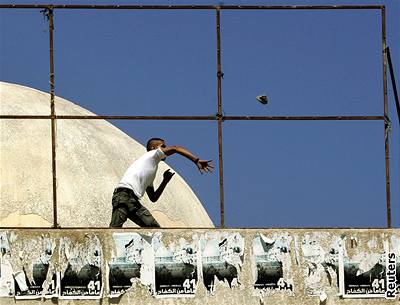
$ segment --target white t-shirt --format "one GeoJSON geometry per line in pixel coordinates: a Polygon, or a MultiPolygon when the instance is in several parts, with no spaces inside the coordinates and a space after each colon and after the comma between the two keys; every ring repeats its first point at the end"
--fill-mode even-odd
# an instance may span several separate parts
{"type": "Polygon", "coordinates": [[[149,151],[142,156],[138,159],[133,162],[132,164],[126,171],[117,187],[123,187],[127,188],[132,189],[138,198],[141,198],[144,194],[147,188],[152,185],[155,178],[158,167],[158,163],[166,156],[162,150],[159,148],[154,150],[149,151]]]}

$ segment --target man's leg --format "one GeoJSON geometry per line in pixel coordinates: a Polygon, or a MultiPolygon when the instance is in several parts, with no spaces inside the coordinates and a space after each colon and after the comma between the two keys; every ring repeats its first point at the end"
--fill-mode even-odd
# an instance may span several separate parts
{"type": "Polygon", "coordinates": [[[128,216],[127,217],[128,212],[127,212],[126,208],[122,207],[118,207],[120,208],[113,209],[111,221],[109,227],[122,227],[123,225],[126,221],[128,216]]]}
{"type": "Polygon", "coordinates": [[[128,217],[134,222],[141,227],[160,227],[159,223],[156,220],[152,215],[148,209],[143,206],[142,206],[139,202],[140,206],[134,213],[129,213],[128,217]]]}
{"type": "Polygon", "coordinates": [[[114,191],[114,193],[112,199],[112,204],[113,208],[111,220],[109,227],[120,227],[124,224],[127,219],[128,215],[128,211],[126,205],[126,203],[129,199],[129,197],[125,194],[121,192],[118,193],[114,191]]]}

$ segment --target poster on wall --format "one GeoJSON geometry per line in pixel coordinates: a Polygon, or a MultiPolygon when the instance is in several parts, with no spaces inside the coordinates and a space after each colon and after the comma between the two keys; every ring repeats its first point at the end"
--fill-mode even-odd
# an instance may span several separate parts
{"type": "Polygon", "coordinates": [[[389,253],[390,257],[393,258],[394,256],[394,260],[395,262],[393,268],[388,267],[387,273],[387,275],[388,287],[391,282],[393,282],[392,275],[393,271],[395,273],[396,289],[395,287],[396,292],[396,296],[400,296],[400,236],[398,235],[392,235],[391,238],[391,247],[389,253]]]}
{"type": "Polygon", "coordinates": [[[44,297],[45,298],[52,298],[58,296],[57,289],[57,275],[55,272],[46,290],[43,285],[47,275],[48,271],[48,266],[40,264],[36,264],[33,268],[33,280],[31,281],[28,277],[25,271],[21,272],[21,271],[14,274],[15,284],[15,299],[36,299],[44,297]]]}
{"type": "Polygon", "coordinates": [[[10,262],[11,256],[10,246],[8,238],[7,232],[3,231],[0,231],[0,297],[14,297],[14,283],[13,272],[12,267],[10,262]]]}
{"type": "MultiPolygon", "coordinates": [[[[338,289],[339,263],[339,250],[342,246],[343,241],[341,237],[333,236],[327,233],[321,232],[311,233],[303,235],[301,244],[301,248],[303,255],[303,260],[305,268],[303,270],[303,277],[305,286],[306,294],[315,297],[320,297],[321,301],[325,299],[327,291],[331,290],[333,293],[337,293],[338,289]],[[330,241],[329,246],[321,246],[321,240],[330,241]]],[[[296,239],[295,240],[295,244],[297,244],[296,239]]]]}
{"type": "Polygon", "coordinates": [[[341,249],[339,259],[339,269],[340,277],[339,275],[340,292],[343,298],[385,298],[386,286],[386,257],[385,253],[367,253],[361,252],[352,257],[348,257],[341,249]]]}
{"type": "Polygon", "coordinates": [[[57,277],[57,273],[53,271],[53,275],[50,278],[48,284],[46,281],[50,268],[51,259],[54,252],[55,244],[54,240],[47,238],[42,238],[39,240],[32,240],[30,245],[25,244],[25,251],[35,252],[37,251],[30,251],[30,247],[39,248],[40,253],[39,257],[29,264],[21,271],[14,273],[15,287],[15,295],[16,299],[34,299],[43,297],[50,298],[58,296],[57,277]],[[27,272],[26,268],[31,269],[27,272]]]}
{"type": "Polygon", "coordinates": [[[172,297],[194,297],[197,289],[198,281],[197,259],[198,253],[198,239],[195,235],[191,244],[181,237],[178,244],[172,243],[166,246],[162,240],[162,233],[156,233],[153,239],[154,256],[155,264],[155,296],[159,298],[172,297]]]}
{"type": "Polygon", "coordinates": [[[214,233],[208,233],[201,238],[202,260],[202,271],[204,284],[208,292],[214,293],[216,284],[215,279],[224,283],[231,287],[240,285],[238,275],[242,268],[244,256],[244,239],[239,233],[218,232],[214,233]]]}
{"type": "Polygon", "coordinates": [[[154,290],[154,258],[152,244],[151,245],[152,236],[142,234],[122,232],[124,233],[113,233],[113,237],[115,249],[112,254],[112,258],[108,263],[108,274],[109,296],[111,298],[118,297],[132,287],[135,281],[139,281],[143,285],[148,286],[150,292],[154,290]]]}
{"type": "Polygon", "coordinates": [[[255,279],[254,288],[263,292],[280,291],[284,291],[293,292],[293,279],[291,271],[291,264],[290,247],[291,237],[286,234],[279,235],[275,234],[274,238],[270,238],[260,233],[254,236],[252,243],[253,256],[255,267],[254,275],[255,273],[255,279]]]}
{"type": "Polygon", "coordinates": [[[58,280],[60,287],[60,299],[101,299],[103,287],[101,270],[102,258],[102,251],[101,244],[97,236],[87,235],[86,234],[84,242],[77,242],[65,237],[60,239],[60,261],[66,261],[63,272],[59,273],[58,280]]]}

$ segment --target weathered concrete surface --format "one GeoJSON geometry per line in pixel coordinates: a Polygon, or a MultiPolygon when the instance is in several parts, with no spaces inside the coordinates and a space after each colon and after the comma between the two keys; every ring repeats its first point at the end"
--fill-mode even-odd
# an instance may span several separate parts
{"type": "MultiPolygon", "coordinates": [[[[63,227],[107,227],[111,218],[111,199],[113,190],[130,164],[146,150],[142,145],[105,120],[56,120],[56,153],[58,209],[58,222],[63,227]]],[[[26,120],[6,119],[0,121],[0,226],[18,226],[39,227],[52,226],[53,222],[51,144],[51,129],[50,120],[26,120]]],[[[176,174],[157,203],[151,203],[145,195],[141,202],[152,211],[155,217],[163,227],[213,227],[212,222],[201,203],[182,177],[176,174]]],[[[19,85],[0,82],[0,113],[6,115],[50,115],[50,97],[47,93],[19,85]]],[[[95,115],[90,112],[67,100],[55,97],[56,115],[95,115]]],[[[156,178],[155,184],[156,188],[162,179],[162,174],[169,166],[163,162],[159,166],[159,174],[156,178]]],[[[134,227],[137,226],[129,221],[124,225],[134,227]]]]}
{"type": "MultiPolygon", "coordinates": [[[[125,305],[132,304],[145,305],[194,304],[198,305],[215,304],[259,304],[315,305],[319,304],[332,305],[346,304],[350,305],[369,305],[400,304],[399,294],[395,300],[377,299],[344,299],[338,295],[339,291],[336,279],[336,271],[325,264],[332,259],[332,249],[341,241],[341,247],[348,257],[353,258],[361,257],[364,272],[369,270],[383,252],[395,252],[400,259],[400,229],[312,229],[227,229],[223,230],[183,229],[148,230],[139,229],[119,230],[74,230],[70,229],[52,230],[22,230],[8,230],[6,235],[10,236],[11,265],[17,270],[30,265],[47,244],[42,241],[55,240],[55,250],[50,262],[52,270],[64,271],[66,267],[65,249],[60,252],[60,240],[67,239],[80,247],[91,240],[98,239],[102,247],[102,281],[107,286],[107,265],[116,251],[113,237],[115,232],[138,233],[154,236],[159,231],[162,235],[162,242],[166,245],[178,244],[179,240],[191,241],[196,240],[206,240],[215,236],[226,236],[235,235],[243,237],[244,241],[243,263],[238,271],[238,279],[231,288],[224,282],[216,281],[215,291],[211,294],[203,283],[203,274],[199,271],[198,287],[194,298],[170,298],[158,299],[150,295],[148,288],[135,281],[133,287],[119,298],[109,299],[106,286],[101,300],[45,300],[44,304],[69,304],[78,305],[101,304],[116,304],[125,305]],[[281,237],[289,243],[282,259],[284,265],[289,263],[290,267],[283,276],[293,279],[293,291],[265,291],[261,293],[253,288],[255,282],[254,239],[261,234],[270,245],[281,237]],[[322,290],[326,295],[326,300],[321,302],[319,296],[322,290]],[[318,293],[316,296],[309,296],[310,292],[318,293]]],[[[11,298],[0,298],[0,304],[18,304],[25,305],[42,304],[40,300],[15,300],[11,298]]],[[[198,250],[204,254],[204,247],[200,246],[198,250]]]]}

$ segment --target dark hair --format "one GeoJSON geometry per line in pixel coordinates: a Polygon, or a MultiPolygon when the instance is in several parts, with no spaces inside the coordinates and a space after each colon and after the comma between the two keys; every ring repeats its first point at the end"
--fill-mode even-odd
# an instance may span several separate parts
{"type": "Polygon", "coordinates": [[[158,138],[152,138],[148,140],[146,146],[147,151],[153,150],[151,149],[153,148],[151,148],[154,140],[155,141],[164,141],[164,139],[158,138]]]}

